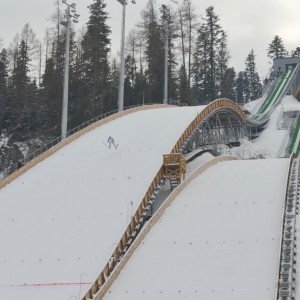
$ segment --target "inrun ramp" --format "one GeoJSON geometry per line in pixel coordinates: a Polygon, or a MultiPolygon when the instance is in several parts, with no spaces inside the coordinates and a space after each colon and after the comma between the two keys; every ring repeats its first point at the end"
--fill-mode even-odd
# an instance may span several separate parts
{"type": "Polygon", "coordinates": [[[236,300],[274,300],[277,290],[278,270],[284,205],[289,163],[289,159],[233,161],[222,162],[210,168],[190,182],[169,206],[156,224],[148,224],[152,228],[133,254],[103,299],[108,300],[125,300],[138,299],[143,300],[162,299],[166,300],[181,299],[236,300]]]}

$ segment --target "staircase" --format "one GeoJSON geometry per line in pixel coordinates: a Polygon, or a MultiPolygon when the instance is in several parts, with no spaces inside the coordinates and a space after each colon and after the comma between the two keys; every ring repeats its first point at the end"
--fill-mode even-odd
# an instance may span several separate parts
{"type": "Polygon", "coordinates": [[[177,187],[185,177],[186,169],[186,163],[185,159],[181,153],[175,153],[173,154],[164,155],[163,158],[163,162],[164,160],[163,169],[164,175],[167,180],[169,180],[171,188],[172,189],[177,187]]]}

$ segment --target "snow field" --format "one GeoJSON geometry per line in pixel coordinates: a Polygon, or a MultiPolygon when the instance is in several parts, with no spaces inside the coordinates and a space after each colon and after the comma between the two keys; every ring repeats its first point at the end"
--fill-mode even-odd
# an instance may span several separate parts
{"type": "Polygon", "coordinates": [[[150,231],[122,271],[104,298],[105,300],[124,299],[167,299],[211,299],[216,300],[253,299],[270,300],[275,298],[279,252],[281,237],[282,213],[284,208],[285,190],[289,159],[271,160],[232,161],[220,163],[197,177],[185,188],[150,231]]]}
{"type": "MultiPolygon", "coordinates": [[[[184,130],[204,107],[175,107],[142,111],[131,114],[104,125],[82,136],[30,170],[0,191],[0,237],[2,242],[0,249],[0,299],[80,299],[97,277],[113,251],[162,162],[162,155],[170,152],[184,130]],[[108,136],[112,136],[119,147],[116,151],[105,146],[108,136]]],[[[146,247],[147,237],[134,256],[141,255],[142,262],[129,262],[118,280],[107,296],[111,299],[167,299],[185,298],[194,299],[268,299],[274,292],[276,277],[276,262],[279,246],[280,221],[277,217],[284,198],[280,196],[284,187],[285,160],[270,160],[243,162],[225,163],[212,169],[223,175],[208,175],[209,180],[199,182],[199,187],[187,196],[191,201],[187,202],[168,217],[169,211],[161,220],[165,225],[155,225],[164,235],[153,233],[157,243],[146,247]],[[136,279],[135,290],[131,282],[123,281],[122,274],[126,274],[127,267],[132,268],[128,276],[136,279]],[[168,235],[173,227],[176,232],[168,235]],[[267,223],[262,232],[260,226],[267,223]],[[169,277],[170,283],[163,280],[169,277]],[[225,166],[224,171],[217,169],[225,166]],[[261,275],[254,274],[255,269],[261,275]],[[241,231],[235,232],[237,226],[241,231]],[[144,264],[145,259],[150,265],[144,264]]],[[[276,108],[267,127],[254,142],[244,141],[239,150],[248,151],[269,158],[275,157],[284,138],[285,130],[277,131],[276,122],[279,112],[276,108]]],[[[207,152],[187,165],[187,176],[199,166],[212,158],[207,152]]],[[[283,99],[283,109],[299,109],[299,103],[291,96],[283,99]]]]}
{"type": "Polygon", "coordinates": [[[2,241],[0,251],[0,299],[38,299],[48,299],[65,300],[72,296],[83,295],[90,285],[76,285],[80,282],[90,283],[94,281],[109,258],[162,162],[162,155],[170,152],[184,130],[202,108],[189,107],[183,108],[170,107],[136,112],[108,123],[84,135],[51,156],[0,190],[0,237],[2,241]],[[108,149],[103,143],[107,141],[108,136],[112,136],[119,145],[117,151],[108,149]],[[41,284],[41,286],[32,286],[32,284],[41,284]]]}

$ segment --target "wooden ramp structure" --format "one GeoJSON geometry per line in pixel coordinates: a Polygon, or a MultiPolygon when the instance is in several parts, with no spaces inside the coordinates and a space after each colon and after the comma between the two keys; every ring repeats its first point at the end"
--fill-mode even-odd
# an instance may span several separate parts
{"type": "Polygon", "coordinates": [[[173,153],[171,154],[163,155],[163,169],[164,175],[170,182],[171,189],[175,188],[176,187],[185,179],[186,167],[186,161],[184,157],[181,153],[173,153]]]}

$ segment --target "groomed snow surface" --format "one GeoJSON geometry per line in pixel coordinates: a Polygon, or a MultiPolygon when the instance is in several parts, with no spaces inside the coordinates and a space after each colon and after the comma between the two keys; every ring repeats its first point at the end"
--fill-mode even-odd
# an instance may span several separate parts
{"type": "Polygon", "coordinates": [[[204,107],[174,108],[152,109],[133,113],[106,124],[79,138],[30,170],[0,191],[0,299],[22,299],[65,300],[83,295],[102,270],[120,239],[133,214],[162,163],[162,155],[169,153],[185,129],[204,107]],[[108,136],[112,136],[119,145],[116,151],[105,146],[108,136]]]}
{"type": "MultiPolygon", "coordinates": [[[[80,299],[99,274],[119,241],[127,225],[162,163],[162,155],[169,153],[184,130],[204,107],[182,107],[146,110],[130,114],[102,126],[79,138],[30,170],[0,191],[0,299],[49,300],[80,299]],[[119,145],[117,150],[107,148],[105,143],[111,135],[119,145]]],[[[288,164],[288,159],[269,159],[220,163],[197,178],[182,193],[146,238],[126,266],[106,297],[112,299],[215,299],[274,299],[283,203],[288,164]]],[[[265,144],[262,137],[253,143],[245,142],[246,150],[263,153],[264,149],[270,147],[270,154],[266,158],[275,157],[283,141],[286,132],[276,130],[276,115],[274,115],[264,133],[273,136],[265,144]]],[[[208,153],[188,164],[188,175],[212,157],[208,153]]],[[[298,106],[296,100],[292,99],[293,105],[298,106]]]]}
{"type": "Polygon", "coordinates": [[[275,296],[281,234],[282,217],[285,193],[285,187],[282,183],[286,181],[289,159],[271,160],[231,161],[217,164],[192,181],[175,200],[155,226],[151,230],[131,258],[109,291],[103,299],[108,300],[114,300],[141,299],[145,300],[160,299],[170,300],[175,299],[251,300],[274,300],[275,296]]]}

